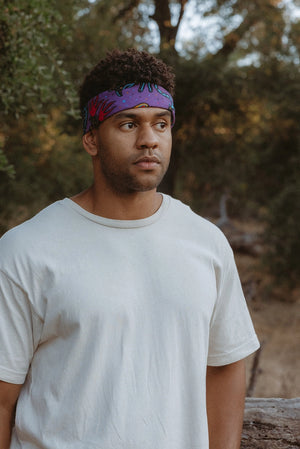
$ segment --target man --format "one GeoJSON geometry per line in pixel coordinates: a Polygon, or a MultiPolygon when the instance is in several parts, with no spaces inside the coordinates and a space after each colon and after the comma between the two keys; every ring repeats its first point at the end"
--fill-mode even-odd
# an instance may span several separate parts
{"type": "Polygon", "coordinates": [[[259,347],[242,293],[231,250],[223,234],[213,225],[195,214],[179,201],[156,191],[168,167],[171,150],[171,129],[176,118],[173,101],[174,75],[166,65],[149,54],[131,49],[124,52],[114,51],[98,64],[85,79],[80,92],[84,124],[83,146],[93,161],[94,183],[90,188],[74,197],[54,203],[30,220],[8,232],[1,240],[0,289],[0,449],[25,449],[238,449],[240,442],[245,390],[244,358],[259,347]]]}

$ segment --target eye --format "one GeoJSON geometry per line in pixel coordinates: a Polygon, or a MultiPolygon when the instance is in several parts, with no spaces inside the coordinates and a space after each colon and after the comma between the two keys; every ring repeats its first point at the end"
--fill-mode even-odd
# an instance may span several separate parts
{"type": "Polygon", "coordinates": [[[135,124],[134,122],[127,122],[122,124],[121,123],[121,128],[124,130],[130,130],[134,129],[136,125],[135,124]]]}
{"type": "Polygon", "coordinates": [[[159,122],[155,124],[155,125],[157,129],[161,131],[165,130],[168,126],[168,124],[166,122],[162,121],[159,122]]]}

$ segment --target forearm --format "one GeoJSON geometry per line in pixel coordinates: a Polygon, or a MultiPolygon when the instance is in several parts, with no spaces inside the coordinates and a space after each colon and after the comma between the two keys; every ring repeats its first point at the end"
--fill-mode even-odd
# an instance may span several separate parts
{"type": "Polygon", "coordinates": [[[8,383],[6,382],[0,381],[0,449],[9,449],[10,445],[12,428],[14,424],[16,404],[22,385],[8,383]]]}
{"type": "Polygon", "coordinates": [[[232,364],[220,367],[207,367],[207,380],[206,384],[207,390],[207,411],[209,434],[209,449],[240,449],[241,434],[243,422],[245,391],[245,365],[243,360],[232,364]]]}
{"type": "Polygon", "coordinates": [[[11,433],[14,420],[14,414],[6,412],[8,411],[0,407],[0,449],[9,449],[10,445],[11,437],[11,433]]]}

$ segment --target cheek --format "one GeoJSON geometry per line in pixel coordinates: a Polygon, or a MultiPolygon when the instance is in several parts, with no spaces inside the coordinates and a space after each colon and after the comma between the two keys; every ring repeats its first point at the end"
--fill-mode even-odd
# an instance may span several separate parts
{"type": "Polygon", "coordinates": [[[131,153],[130,152],[134,146],[135,142],[135,138],[133,134],[134,133],[120,133],[116,132],[111,135],[109,141],[108,139],[108,144],[110,148],[112,153],[114,153],[115,157],[119,156],[121,157],[127,153],[131,153]]]}
{"type": "Polygon", "coordinates": [[[172,148],[172,137],[166,137],[166,138],[163,143],[163,150],[165,157],[170,157],[172,148]]]}
{"type": "Polygon", "coordinates": [[[104,144],[104,141],[99,149],[99,153],[100,161],[108,170],[112,171],[121,170],[126,167],[131,160],[132,156],[132,151],[129,150],[129,145],[125,144],[124,141],[116,138],[113,142],[108,143],[104,144]]]}
{"type": "Polygon", "coordinates": [[[127,146],[126,139],[120,137],[117,132],[107,132],[102,134],[100,139],[99,140],[99,146],[100,152],[104,153],[103,152],[112,159],[117,159],[119,155],[121,157],[124,153],[126,150],[127,146]]]}

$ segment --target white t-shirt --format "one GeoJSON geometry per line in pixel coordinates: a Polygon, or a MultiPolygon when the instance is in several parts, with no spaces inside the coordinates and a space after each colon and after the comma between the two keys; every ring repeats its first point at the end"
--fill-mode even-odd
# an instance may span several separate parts
{"type": "Polygon", "coordinates": [[[257,349],[259,345],[242,292],[231,249],[222,233],[212,224],[197,215],[179,201],[164,194],[161,208],[149,218],[130,221],[108,219],[89,213],[69,199],[56,202],[28,221],[6,233],[0,241],[0,379],[13,383],[24,383],[17,405],[16,421],[10,449],[208,449],[208,439],[205,397],[206,365],[224,365],[242,359],[257,349]]]}

